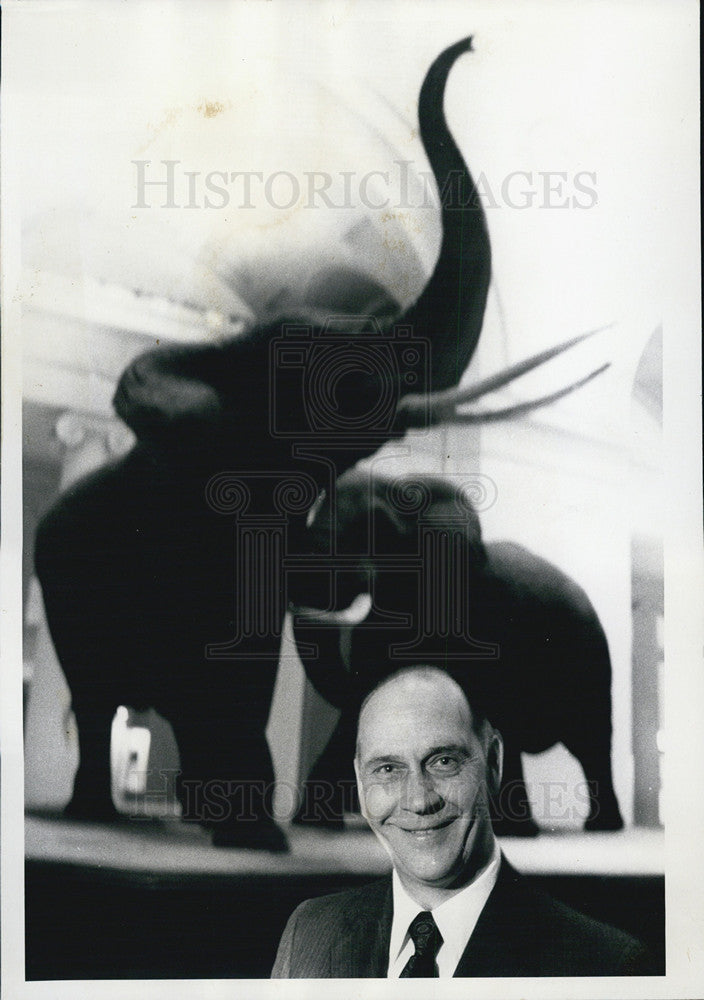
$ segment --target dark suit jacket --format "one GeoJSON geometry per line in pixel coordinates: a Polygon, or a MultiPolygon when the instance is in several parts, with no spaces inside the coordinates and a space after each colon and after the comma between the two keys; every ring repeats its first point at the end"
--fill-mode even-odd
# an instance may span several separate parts
{"type": "MultiPolygon", "coordinates": [[[[625,933],[584,916],[531,887],[503,858],[499,877],[454,974],[458,977],[592,976],[650,974],[644,946],[625,933]]],[[[293,912],[282,935],[272,978],[382,978],[386,976],[392,916],[392,891],[390,878],[357,889],[306,901],[293,912]]]]}

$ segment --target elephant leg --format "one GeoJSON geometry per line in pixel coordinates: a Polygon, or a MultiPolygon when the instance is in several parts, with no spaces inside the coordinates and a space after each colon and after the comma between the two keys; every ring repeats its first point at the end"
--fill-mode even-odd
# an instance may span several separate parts
{"type": "Polygon", "coordinates": [[[539,830],[531,815],[531,810],[524,778],[519,746],[510,741],[504,741],[504,766],[501,787],[498,797],[493,803],[493,831],[499,836],[536,836],[539,830]]]}
{"type": "Polygon", "coordinates": [[[613,831],[622,829],[624,824],[613,785],[611,762],[611,736],[609,727],[606,733],[595,730],[588,736],[582,732],[564,740],[565,746],[579,761],[583,769],[587,783],[590,807],[584,829],[588,831],[613,831]]]}
{"type": "Polygon", "coordinates": [[[212,753],[213,742],[219,740],[219,733],[197,724],[174,726],[182,761],[182,769],[177,781],[177,791],[182,809],[182,819],[187,822],[197,822],[209,831],[214,845],[280,851],[287,850],[286,839],[273,818],[273,773],[268,777],[262,776],[271,770],[271,759],[265,734],[238,739],[228,739],[226,747],[221,744],[217,754],[212,753]]]}
{"type": "Polygon", "coordinates": [[[69,687],[78,729],[80,761],[75,780],[73,796],[66,814],[88,820],[103,820],[117,817],[111,794],[110,745],[111,725],[116,707],[129,702],[123,664],[130,661],[124,654],[121,638],[125,631],[120,588],[126,575],[115,548],[128,549],[122,538],[116,544],[111,534],[118,535],[109,516],[119,509],[121,497],[120,483],[111,469],[97,475],[58,501],[41,523],[36,539],[36,564],[52,639],[69,687]]]}
{"type": "Polygon", "coordinates": [[[275,822],[273,811],[274,771],[265,730],[276,673],[276,662],[255,661],[251,664],[229,663],[225,666],[204,665],[199,678],[180,691],[178,703],[163,708],[173,727],[181,760],[181,771],[176,784],[184,821],[199,823],[211,833],[213,845],[281,851],[287,850],[286,838],[275,822]]]}
{"type": "Polygon", "coordinates": [[[359,804],[352,761],[354,757],[356,732],[356,713],[348,709],[343,709],[340,719],[327,744],[303,785],[301,804],[293,820],[295,824],[316,826],[338,831],[344,827],[344,812],[359,812],[359,804]]]}
{"type": "MultiPolygon", "coordinates": [[[[584,829],[610,831],[622,829],[623,822],[613,784],[611,760],[612,738],[611,670],[608,650],[599,630],[591,623],[580,643],[580,649],[584,658],[581,674],[586,682],[576,688],[580,693],[580,699],[569,704],[562,739],[563,744],[580,762],[587,782],[590,808],[584,829]]],[[[576,664],[575,673],[580,676],[579,660],[574,655],[570,660],[576,664]]]]}
{"type": "Polygon", "coordinates": [[[110,821],[119,817],[111,796],[110,738],[112,722],[117,705],[106,707],[93,704],[79,708],[74,702],[74,711],[77,723],[79,740],[79,766],[75,777],[73,795],[65,810],[65,815],[71,818],[92,821],[110,821]]]}

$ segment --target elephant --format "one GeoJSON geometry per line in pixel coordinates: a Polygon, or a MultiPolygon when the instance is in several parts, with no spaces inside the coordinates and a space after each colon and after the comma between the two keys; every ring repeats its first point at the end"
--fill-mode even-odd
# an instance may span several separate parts
{"type": "Polygon", "coordinates": [[[294,472],[295,488],[304,483],[300,507],[286,512],[287,545],[293,552],[319,490],[390,437],[403,434],[408,421],[399,417],[401,399],[412,389],[417,395],[454,386],[471,359],[479,336],[490,278],[490,249],[485,217],[472,179],[446,124],[443,108],[444,86],[454,61],[472,46],[469,38],[444,51],[431,66],[421,88],[418,111],[421,138],[440,190],[458,181],[462,202],[442,207],[443,243],[432,276],[413,305],[391,317],[352,317],[333,328],[305,324],[305,316],[289,315],[220,342],[163,346],[137,357],[122,374],[113,400],[116,412],[137,437],[129,454],[93,473],[62,494],[38,526],[35,561],[52,638],[69,686],[78,729],[80,761],[68,814],[85,820],[116,817],[110,791],[110,723],[118,704],[158,709],[172,722],[183,768],[177,787],[184,817],[210,828],[215,844],[286,850],[285,836],[271,818],[272,765],[264,732],[275,682],[285,605],[275,564],[266,603],[267,629],[250,629],[231,656],[227,646],[240,631],[232,520],[207,490],[214,477],[231,470],[247,494],[248,510],[261,517],[276,511],[277,493],[294,472]],[[271,353],[277,344],[303,351],[303,367],[287,367],[271,353]],[[329,389],[333,396],[329,414],[309,410],[329,389]],[[273,427],[270,408],[274,398],[285,423],[273,427]],[[299,444],[320,450],[312,459],[301,455],[299,444]],[[373,363],[359,358],[360,342],[373,363]],[[330,383],[320,387],[320,370],[330,383]]]}
{"type": "MultiPolygon", "coordinates": [[[[306,551],[306,518],[322,491],[331,492],[336,479],[391,438],[402,436],[408,428],[474,416],[457,411],[572,345],[573,340],[467,389],[457,386],[471,360],[481,331],[491,272],[491,254],[486,220],[476,186],[447,126],[443,108],[445,85],[453,62],[472,47],[469,37],[445,49],[429,68],[419,93],[419,133],[441,195],[442,238],[439,255],[426,286],[407,310],[382,308],[381,313],[311,323],[305,314],[291,313],[216,342],[161,346],[136,358],[121,375],[113,401],[116,413],[136,435],[130,453],[77,483],[54,504],[38,526],[35,561],[52,638],[70,689],[78,729],[80,761],[68,814],[80,819],[114,819],[109,762],[110,721],[118,704],[157,708],[172,723],[182,759],[178,790],[183,816],[211,830],[213,844],[286,850],[286,838],[271,816],[272,765],[264,732],[274,688],[286,602],[283,556],[306,551]],[[235,535],[246,528],[244,546],[258,546],[253,573],[243,572],[235,535]],[[272,519],[284,523],[281,534],[270,530],[272,519]]],[[[555,394],[475,419],[509,417],[574,389],[583,380],[555,394]]]]}
{"type": "Polygon", "coordinates": [[[553,564],[511,541],[482,542],[480,523],[467,488],[447,478],[425,475],[395,477],[358,468],[347,471],[337,482],[334,495],[320,503],[307,535],[311,553],[320,556],[322,568],[288,589],[294,606],[294,636],[309,679],[324,698],[343,711],[337,728],[311,774],[297,821],[340,826],[342,808],[354,808],[351,762],[354,752],[354,721],[360,698],[380,679],[406,663],[428,663],[459,672],[504,738],[504,776],[494,818],[496,832],[511,835],[536,834],[522,773],[521,751],[536,753],[560,741],[582,764],[589,792],[588,830],[617,830],[623,825],[611,775],[611,665],[607,641],[597,614],[582,588],[553,564]],[[370,598],[357,612],[350,610],[366,592],[370,598]]]}

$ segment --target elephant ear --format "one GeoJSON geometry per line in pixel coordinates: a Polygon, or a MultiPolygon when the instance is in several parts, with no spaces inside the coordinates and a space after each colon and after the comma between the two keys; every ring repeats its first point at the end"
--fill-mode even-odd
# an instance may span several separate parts
{"type": "Polygon", "coordinates": [[[460,55],[471,50],[473,40],[469,37],[444,50],[428,70],[420,92],[418,113],[421,138],[438,186],[442,208],[442,239],[439,256],[430,280],[418,299],[400,319],[399,324],[412,326],[416,336],[428,338],[431,350],[429,385],[424,388],[441,390],[458,384],[475,351],[482,327],[491,274],[491,250],[485,214],[472,176],[448,128],[443,107],[446,82],[451,68],[460,55]]]}
{"type": "Polygon", "coordinates": [[[270,375],[267,365],[269,340],[281,331],[278,325],[271,328],[256,328],[214,343],[174,344],[155,348],[136,357],[121,374],[113,399],[114,410],[141,442],[176,459],[180,466],[184,460],[197,460],[206,456],[232,456],[250,465],[268,444],[268,455],[274,451],[268,431],[268,410],[270,375]]]}

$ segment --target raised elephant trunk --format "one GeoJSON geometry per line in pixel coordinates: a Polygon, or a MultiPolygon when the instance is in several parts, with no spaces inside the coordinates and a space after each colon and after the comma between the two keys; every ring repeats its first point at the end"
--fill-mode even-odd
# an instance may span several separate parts
{"type": "Polygon", "coordinates": [[[420,91],[418,112],[421,138],[438,186],[442,210],[442,240],[438,260],[429,282],[414,305],[405,313],[399,322],[412,326],[417,335],[427,336],[431,342],[430,389],[441,390],[457,384],[472,358],[481,332],[491,273],[491,250],[485,215],[474,181],[448,128],[443,107],[444,92],[450,69],[461,54],[471,50],[472,40],[470,36],[443,51],[429,69],[420,91]]]}
{"type": "Polygon", "coordinates": [[[451,68],[460,54],[472,50],[471,35],[443,51],[428,70],[420,92],[418,113],[421,137],[438,186],[442,210],[442,240],[439,256],[431,278],[415,304],[397,322],[412,327],[417,336],[428,336],[431,346],[429,393],[425,392],[404,395],[399,402],[396,429],[442,423],[477,423],[514,418],[559,399],[586,384],[609,367],[607,363],[568,385],[536,399],[495,410],[470,412],[457,410],[459,406],[472,403],[552,359],[598,331],[590,331],[524,360],[481,382],[461,390],[455,388],[472,359],[481,333],[491,275],[491,249],[485,214],[472,176],[448,128],[443,108],[445,86],[451,68]]]}

